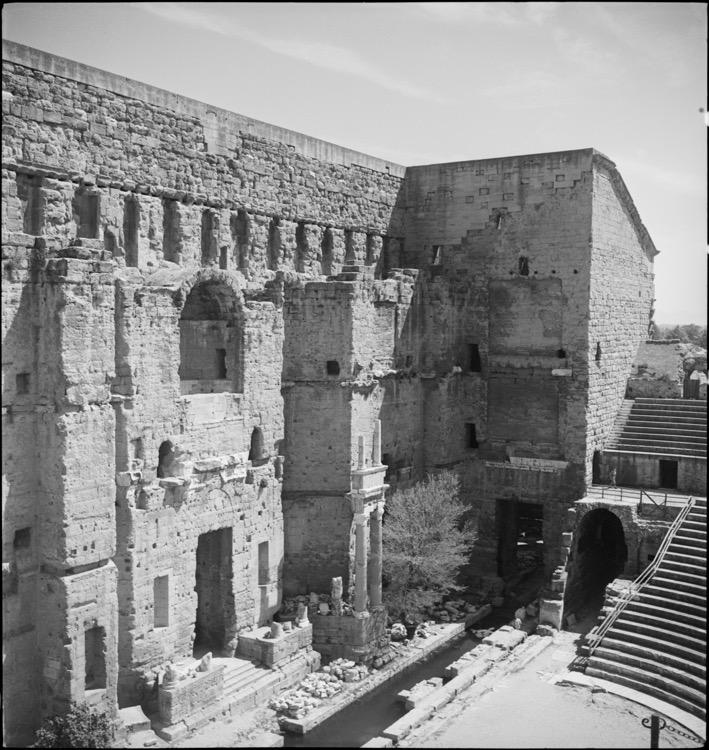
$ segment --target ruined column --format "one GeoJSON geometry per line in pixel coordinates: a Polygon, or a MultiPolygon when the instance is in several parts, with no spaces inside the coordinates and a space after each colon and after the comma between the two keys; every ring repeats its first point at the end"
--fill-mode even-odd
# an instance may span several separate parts
{"type": "Polygon", "coordinates": [[[367,567],[366,544],[366,529],[367,515],[357,513],[354,517],[356,528],[355,551],[355,589],[354,616],[363,617],[367,607],[367,567]]]}
{"type": "Polygon", "coordinates": [[[374,422],[373,446],[372,449],[372,465],[377,466],[381,465],[381,420],[377,419],[374,422]]]}
{"type": "Polygon", "coordinates": [[[370,605],[372,608],[381,606],[382,602],[382,520],[384,509],[383,504],[378,504],[376,508],[372,512],[370,518],[370,555],[369,578],[369,591],[370,605]]]}

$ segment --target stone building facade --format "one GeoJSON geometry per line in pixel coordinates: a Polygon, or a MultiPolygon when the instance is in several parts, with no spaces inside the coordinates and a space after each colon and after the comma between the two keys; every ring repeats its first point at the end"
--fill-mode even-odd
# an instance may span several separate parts
{"type": "Polygon", "coordinates": [[[3,43],[3,617],[5,657],[5,729],[12,740],[73,699],[104,701],[113,708],[144,702],[167,663],[202,643],[217,649],[275,616],[283,596],[329,590],[331,578],[341,576],[351,599],[376,612],[379,596],[381,522],[385,490],[449,467],[458,471],[480,537],[470,562],[470,584],[491,591],[516,565],[515,541],[520,520],[533,515],[542,522],[546,572],[566,562],[565,513],[591,482],[592,458],[610,432],[638,346],[646,336],[653,291],[653,246],[614,163],[593,149],[404,168],[16,44],[3,43]]]}

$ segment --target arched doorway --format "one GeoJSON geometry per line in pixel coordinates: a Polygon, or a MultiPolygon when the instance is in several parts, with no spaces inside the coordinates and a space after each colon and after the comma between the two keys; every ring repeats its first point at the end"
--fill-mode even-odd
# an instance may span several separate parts
{"type": "Polygon", "coordinates": [[[606,584],[623,574],[628,557],[628,551],[622,524],[619,517],[606,508],[597,508],[587,513],[582,519],[577,530],[574,560],[566,591],[566,609],[577,613],[581,611],[602,606],[606,584]]]}

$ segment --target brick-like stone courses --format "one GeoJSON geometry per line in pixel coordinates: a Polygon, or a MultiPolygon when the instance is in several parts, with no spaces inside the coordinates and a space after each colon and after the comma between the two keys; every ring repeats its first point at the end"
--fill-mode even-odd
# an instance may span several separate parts
{"type": "MultiPolygon", "coordinates": [[[[406,172],[406,264],[421,266],[430,278],[423,296],[422,326],[427,357],[423,368],[442,374],[450,360],[464,362],[464,347],[476,342],[485,374],[485,388],[470,392],[483,398],[488,412],[484,419],[475,408],[462,419],[448,419],[452,412],[461,413],[460,391],[452,391],[449,408],[437,403],[431,413],[441,415],[441,425],[474,422],[480,450],[467,450],[474,463],[466,465],[464,487],[469,500],[479,509],[481,565],[493,555],[497,545],[493,497],[544,503],[547,567],[553,567],[563,526],[563,509],[554,507],[562,498],[568,503],[582,496],[593,450],[586,443],[587,420],[597,421],[595,404],[586,409],[585,394],[588,381],[590,340],[588,334],[591,257],[602,257],[605,238],[596,250],[592,210],[610,211],[596,185],[599,171],[606,171],[605,158],[591,150],[411,168],[406,172]],[[552,469],[547,475],[498,463],[512,456],[531,455],[570,462],[575,469],[552,469]],[[463,325],[449,322],[452,310],[463,325]],[[467,284],[468,296],[457,289],[467,284]]],[[[436,420],[426,420],[427,450],[443,465],[446,452],[452,462],[458,461],[465,436],[435,433],[436,420]]],[[[636,264],[642,252],[635,220],[627,225],[628,240],[620,264],[636,264]]],[[[636,327],[620,325],[611,348],[631,350],[643,336],[636,327]]],[[[630,363],[623,360],[607,376],[614,392],[623,389],[630,363]]],[[[623,274],[618,267],[603,274],[614,274],[614,285],[623,285],[623,274]]],[[[638,308],[649,312],[649,301],[643,291],[638,308]]],[[[611,422],[618,404],[606,407],[611,422]]],[[[605,294],[610,309],[614,293],[605,294]]]]}
{"type": "MultiPolygon", "coordinates": [[[[214,207],[218,248],[227,245],[226,258],[235,256],[229,223],[243,210],[250,225],[270,223],[269,217],[281,218],[281,225],[271,235],[274,270],[283,267],[321,273],[316,238],[326,227],[350,231],[352,256],[365,263],[367,252],[367,231],[380,240],[370,242],[370,263],[377,264],[376,246],[383,236],[401,237],[401,224],[394,209],[402,178],[362,166],[328,163],[306,156],[286,144],[241,131],[228,150],[219,155],[210,152],[205,113],[187,115],[177,99],[171,109],[11,63],[4,63],[3,115],[7,126],[2,151],[5,166],[45,176],[46,186],[37,187],[48,207],[46,213],[67,221],[53,224],[66,241],[77,232],[70,182],[89,188],[99,196],[100,222],[96,235],[103,238],[107,229],[121,246],[125,200],[138,193],[141,230],[148,230],[139,250],[139,266],[162,259],[160,237],[164,223],[157,196],[174,203],[172,220],[179,225],[180,247],[170,250],[183,263],[200,260],[202,214],[205,207],[214,207]],[[296,258],[296,221],[304,221],[303,258],[296,258]],[[150,254],[142,261],[141,250],[150,254]],[[62,206],[58,212],[49,204],[62,206]]],[[[263,261],[268,256],[269,233],[252,229],[249,239],[253,261],[245,263],[251,274],[267,270],[263,261]]],[[[16,188],[8,187],[9,209],[3,217],[5,231],[22,231],[23,212],[16,188]]],[[[116,81],[109,79],[108,86],[117,88],[116,81]]],[[[209,261],[218,264],[217,255],[209,261]]]]}
{"type": "Polygon", "coordinates": [[[495,578],[501,499],[543,503],[547,568],[566,559],[564,508],[582,495],[592,456],[610,429],[637,343],[644,338],[652,292],[651,245],[613,165],[592,150],[410,168],[404,168],[9,42],[3,67],[3,558],[6,730],[11,741],[93,684],[91,699],[152,708],[153,683],[168,660],[191,655],[196,620],[218,633],[225,646],[234,634],[268,622],[284,593],[328,592],[334,575],[352,589],[353,513],[348,495],[363,436],[366,466],[373,462],[374,419],[381,419],[381,448],[391,486],[402,486],[432,470],[457,465],[481,535],[470,567],[479,581],[495,578]],[[195,581],[196,565],[211,570],[204,540],[218,540],[222,587],[195,581]],[[511,463],[531,457],[547,464],[511,463]]]}
{"type": "Polygon", "coordinates": [[[588,427],[587,464],[594,451],[600,449],[610,432],[625,394],[626,381],[640,345],[646,339],[653,296],[653,260],[656,252],[637,216],[622,180],[606,159],[598,157],[594,171],[591,272],[587,358],[588,362],[588,427]]]}

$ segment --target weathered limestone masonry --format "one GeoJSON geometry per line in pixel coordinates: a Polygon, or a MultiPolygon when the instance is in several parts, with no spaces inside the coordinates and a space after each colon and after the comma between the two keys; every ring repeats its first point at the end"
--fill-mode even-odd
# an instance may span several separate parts
{"type": "MultiPolygon", "coordinates": [[[[590,477],[593,452],[606,439],[623,398],[626,378],[636,351],[647,330],[653,287],[652,263],[656,252],[618,173],[603,155],[589,150],[420,167],[406,170],[406,254],[428,277],[423,294],[426,313],[420,316],[419,339],[425,346],[422,381],[427,389],[424,410],[426,467],[461,466],[466,497],[477,514],[479,535],[472,566],[483,586],[493,585],[496,576],[515,573],[517,526],[522,511],[542,517],[546,571],[566,564],[574,521],[566,515],[571,503],[583,496],[590,477]]],[[[548,613],[556,624],[561,624],[557,613],[548,613]]],[[[561,599],[558,589],[549,598],[561,599]]]]}
{"type": "Polygon", "coordinates": [[[517,527],[523,513],[541,517],[547,572],[564,563],[571,543],[567,511],[587,490],[594,451],[600,450],[612,426],[638,344],[646,335],[651,300],[653,247],[613,164],[592,149],[407,169],[16,44],[3,43],[3,532],[4,724],[9,743],[27,740],[42,718],[82,699],[153,710],[166,666],[200,651],[248,655],[248,634],[271,622],[285,594],[329,593],[332,579],[340,576],[354,616],[314,616],[313,648],[370,661],[382,638],[381,537],[385,492],[447,467],[458,470],[481,537],[471,563],[471,585],[494,590],[514,570],[517,527]]]}

